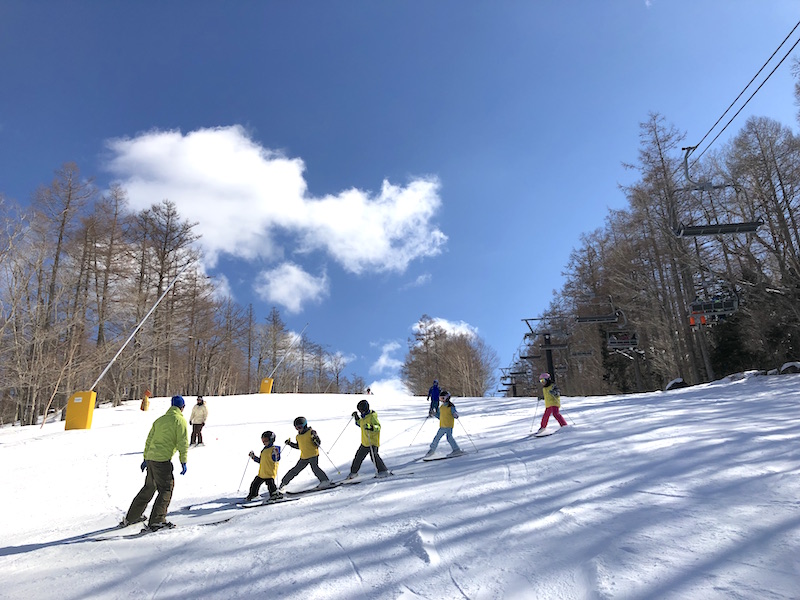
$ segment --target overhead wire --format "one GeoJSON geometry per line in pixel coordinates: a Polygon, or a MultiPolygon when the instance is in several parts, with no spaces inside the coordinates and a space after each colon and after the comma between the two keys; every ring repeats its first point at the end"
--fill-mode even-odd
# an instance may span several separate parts
{"type": "MultiPolygon", "coordinates": [[[[737,102],[758,77],[793,34],[800,25],[800,21],[798,21],[789,33],[765,62],[762,66],[734,100],[722,114],[694,148],[696,148],[700,146],[737,102]]],[[[800,42],[800,37],[786,53],[783,57],[753,92],[739,109],[693,161],[691,165],[694,165],[716,141],[732,122],[741,112],[791,53],[800,42]]]]}

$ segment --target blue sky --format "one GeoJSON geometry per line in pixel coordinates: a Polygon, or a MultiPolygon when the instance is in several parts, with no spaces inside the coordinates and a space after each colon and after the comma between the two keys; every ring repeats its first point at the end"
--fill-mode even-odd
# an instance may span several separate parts
{"type": "MultiPolygon", "coordinates": [[[[377,381],[395,378],[414,325],[423,313],[480,334],[497,352],[502,366],[508,365],[527,328],[521,320],[545,310],[579,235],[601,227],[609,209],[626,205],[618,186],[632,180],[621,164],[637,162],[639,123],[656,111],[687,134],[687,145],[699,141],[800,18],[796,1],[674,0],[493,1],[205,2],[30,2],[5,0],[0,6],[0,193],[23,202],[65,162],[74,161],[103,188],[115,180],[127,187],[132,208],[143,208],[168,197],[185,217],[198,222],[209,269],[241,304],[252,303],[262,317],[276,304],[292,330],[306,329],[310,338],[353,359],[347,370],[377,381]]],[[[793,82],[787,60],[728,130],[733,134],[750,114],[769,116],[795,128],[793,82]]]]}

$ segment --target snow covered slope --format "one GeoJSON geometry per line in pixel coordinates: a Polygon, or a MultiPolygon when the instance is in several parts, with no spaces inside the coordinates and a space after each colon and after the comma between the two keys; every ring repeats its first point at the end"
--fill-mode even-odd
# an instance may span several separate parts
{"type": "MultiPolygon", "coordinates": [[[[613,598],[798,598],[800,591],[800,375],[740,378],[663,393],[564,399],[563,410],[572,426],[548,438],[531,438],[536,399],[456,398],[461,418],[454,432],[467,456],[428,463],[419,462],[437,428],[422,397],[369,396],[383,424],[381,455],[398,476],[375,482],[369,458],[361,468],[364,481],[282,504],[249,510],[217,508],[227,499],[243,497],[257,469],[246,454],[260,449],[260,432],[271,428],[281,441],[293,434],[292,419],[302,414],[321,435],[325,451],[319,464],[334,479],[344,478],[359,442],[359,431],[348,418],[361,396],[269,395],[206,398],[211,417],[204,431],[206,446],[190,449],[187,476],[178,475],[169,516],[179,528],[136,538],[99,539],[98,531],[118,523],[144,479],[139,467],[145,437],[153,420],[167,409],[169,399],[154,399],[147,414],[134,405],[96,410],[91,431],[64,431],[62,422],[39,428],[0,428],[0,599],[152,598],[446,599],[613,598]],[[180,507],[220,500],[189,512],[180,507]]],[[[317,482],[308,469],[289,485],[300,490],[317,482]]],[[[279,476],[295,463],[300,453],[286,448],[279,476]]],[[[444,439],[438,452],[450,451],[444,439]]]]}

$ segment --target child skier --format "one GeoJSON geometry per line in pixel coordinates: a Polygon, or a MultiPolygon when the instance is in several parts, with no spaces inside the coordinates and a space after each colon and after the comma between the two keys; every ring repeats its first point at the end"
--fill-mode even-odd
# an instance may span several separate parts
{"type": "Polygon", "coordinates": [[[369,408],[369,403],[365,399],[358,402],[357,407],[358,412],[352,412],[355,423],[361,430],[361,444],[356,453],[347,479],[352,479],[356,477],[364,459],[369,454],[377,470],[377,477],[384,477],[389,475],[389,471],[378,453],[380,442],[380,431],[381,427],[378,418],[377,413],[369,408]]]}
{"type": "Polygon", "coordinates": [[[321,441],[315,430],[311,429],[304,417],[297,417],[294,421],[294,426],[298,433],[296,437],[296,443],[288,439],[284,442],[293,448],[300,450],[301,455],[296,465],[285,474],[280,483],[279,491],[283,491],[290,481],[306,467],[310,465],[313,472],[320,482],[317,488],[324,489],[332,485],[326,473],[318,466],[319,456],[319,448],[321,441]]]}
{"type": "Polygon", "coordinates": [[[440,427],[430,446],[430,448],[425,458],[432,456],[436,449],[441,438],[445,435],[453,451],[447,456],[457,456],[464,453],[459,447],[453,436],[454,420],[459,418],[455,405],[451,402],[451,398],[450,394],[443,390],[441,405],[439,408],[440,427]]]}
{"type": "Polygon", "coordinates": [[[541,422],[541,428],[533,435],[540,435],[545,431],[551,414],[556,418],[561,427],[567,426],[567,422],[559,412],[560,404],[560,392],[558,388],[554,383],[549,373],[542,373],[539,379],[540,383],[543,387],[543,392],[545,403],[545,410],[541,422]]]}
{"type": "Polygon", "coordinates": [[[248,454],[252,460],[259,464],[259,471],[252,482],[247,496],[245,501],[249,502],[257,496],[261,485],[266,482],[271,499],[281,498],[282,494],[277,489],[275,482],[277,475],[278,467],[278,463],[280,459],[280,448],[273,445],[275,441],[275,434],[271,431],[265,431],[261,437],[262,442],[264,445],[259,457],[252,451],[248,454]]]}

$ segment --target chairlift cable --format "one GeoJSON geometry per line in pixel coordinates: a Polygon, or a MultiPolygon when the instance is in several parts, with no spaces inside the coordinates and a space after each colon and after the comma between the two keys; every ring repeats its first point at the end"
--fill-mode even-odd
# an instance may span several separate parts
{"type": "Polygon", "coordinates": [[[698,143],[695,146],[695,148],[700,146],[727,114],[766,67],[798,27],[800,27],[800,20],[789,33],[786,37],[771,55],[729,106],[717,120],[714,124],[698,143]]]}
{"type": "MultiPolygon", "coordinates": [[[[692,163],[693,167],[705,153],[716,141],[733,121],[749,103],[758,92],[791,53],[800,42],[800,38],[799,38],[786,53],[784,56],[753,92],[744,103],[730,119],[692,163]]],[[[799,21],[795,28],[800,25],[799,21]]]]}

